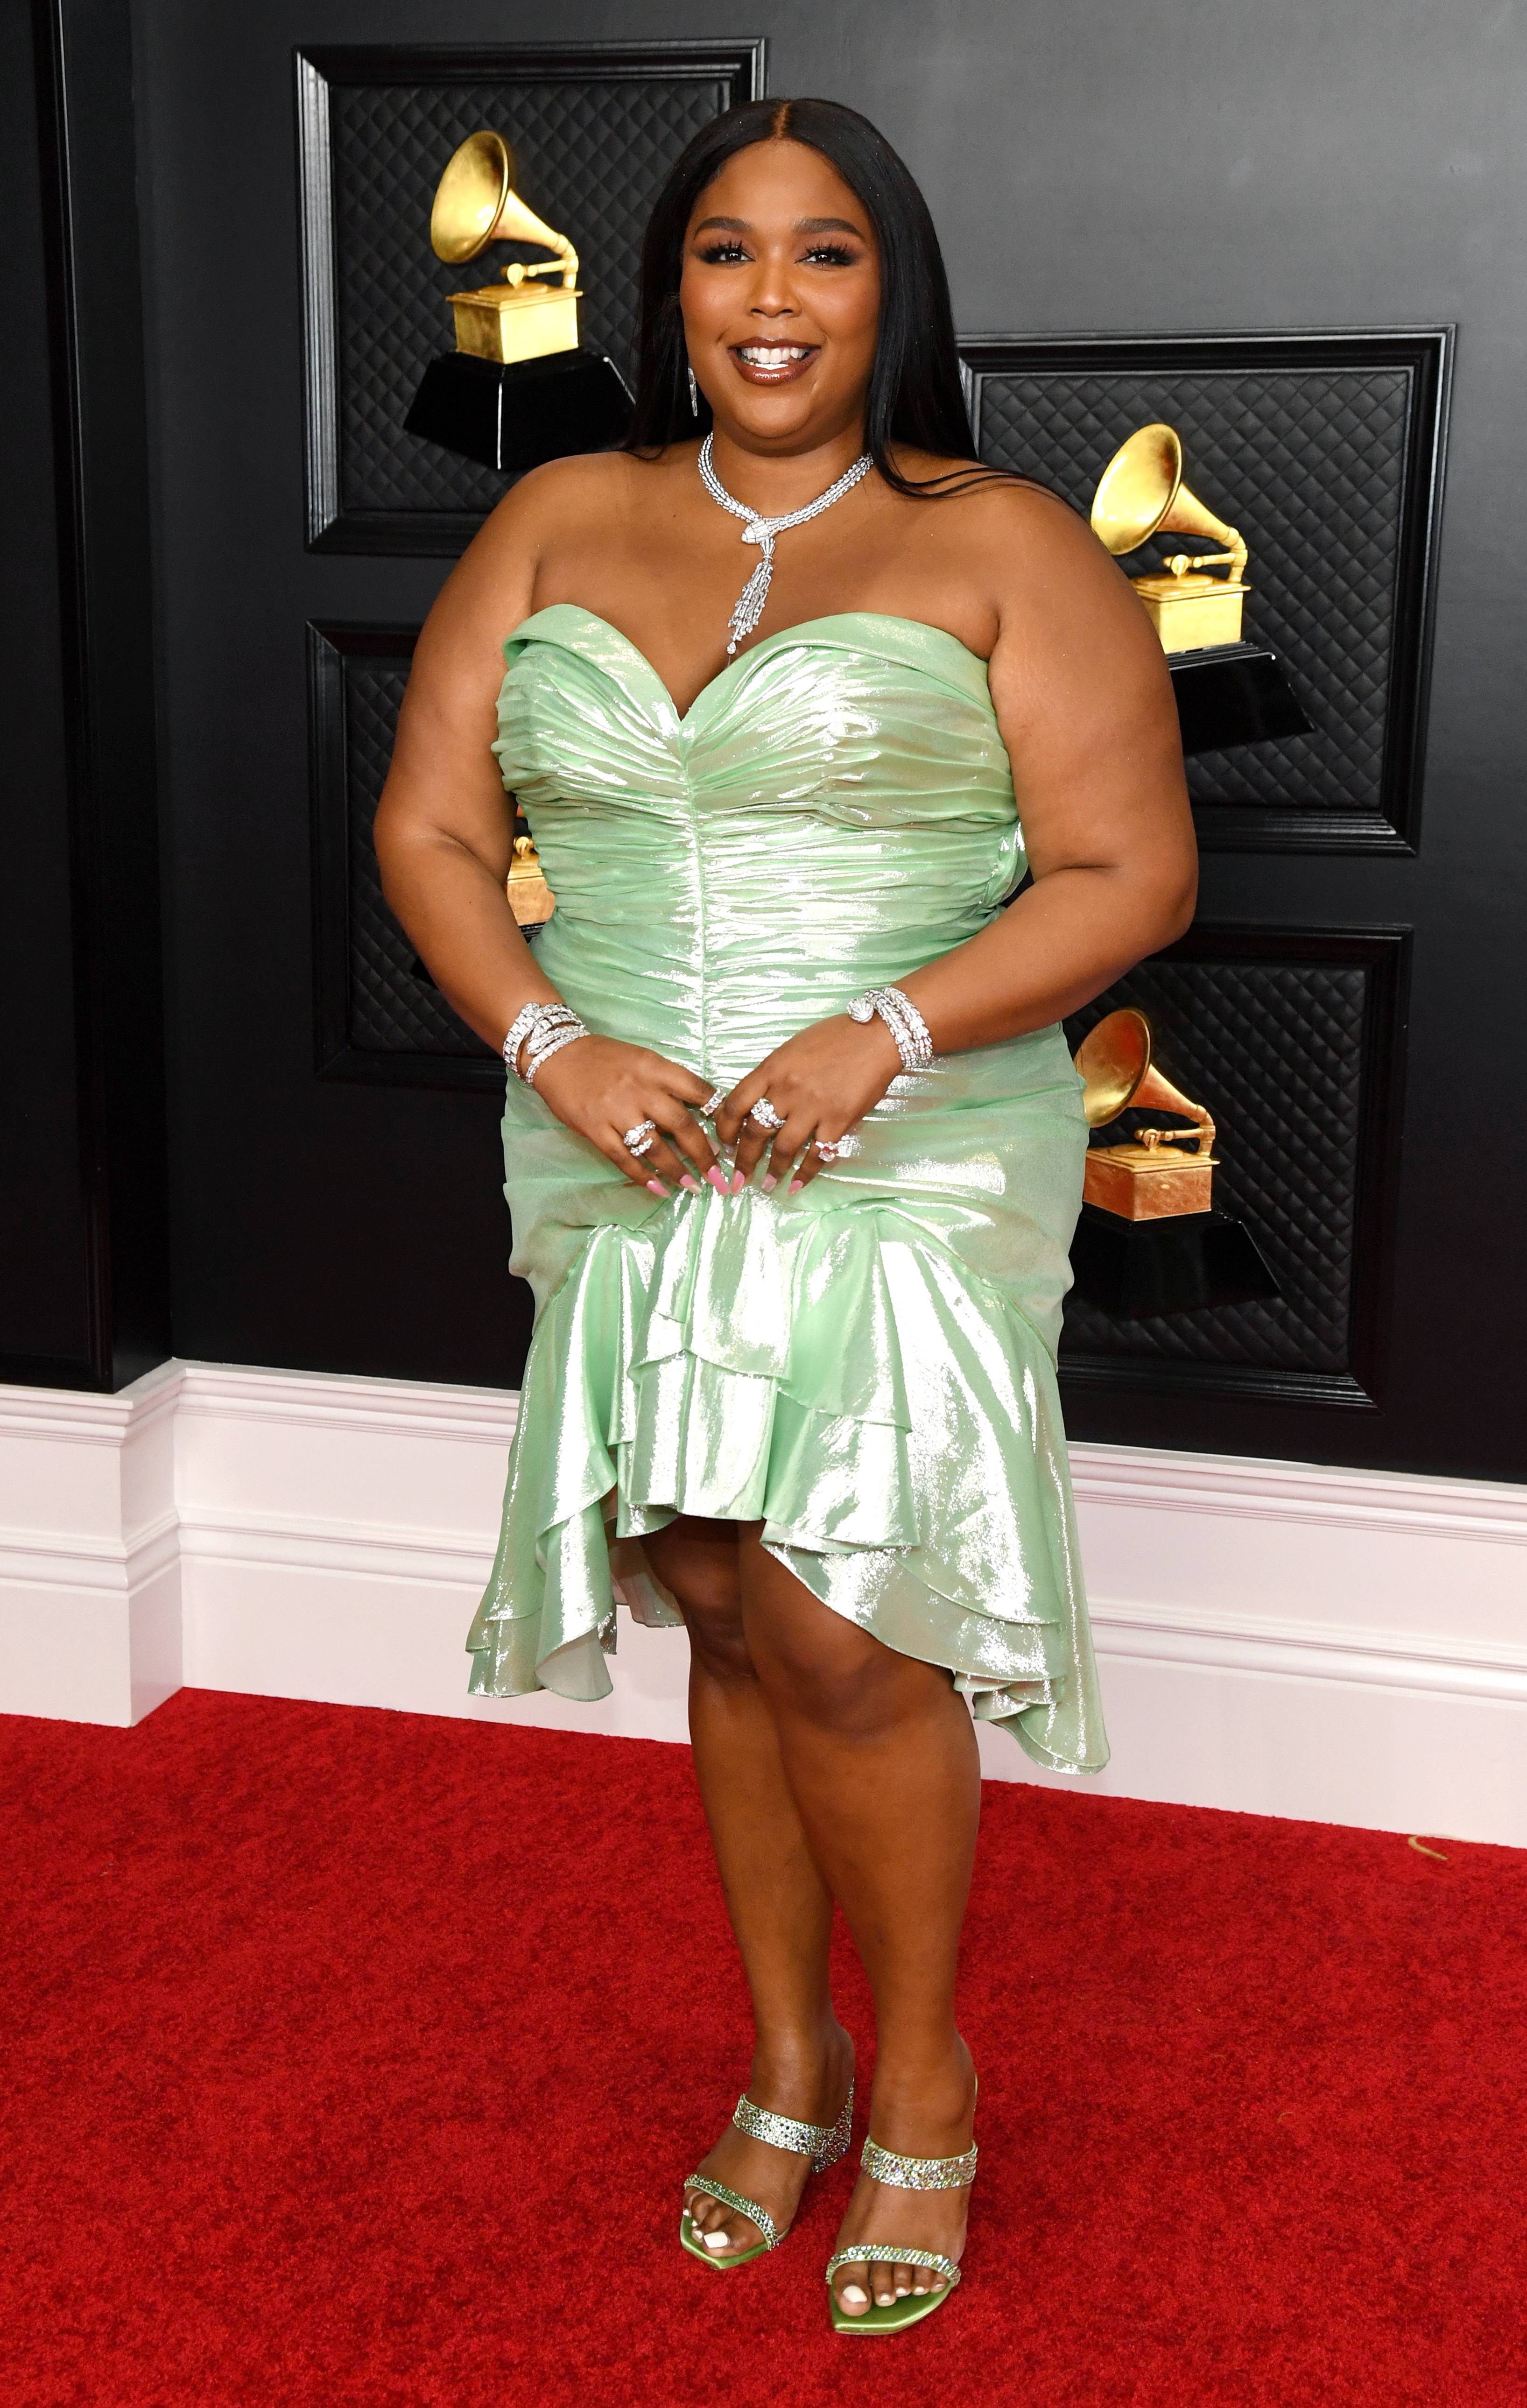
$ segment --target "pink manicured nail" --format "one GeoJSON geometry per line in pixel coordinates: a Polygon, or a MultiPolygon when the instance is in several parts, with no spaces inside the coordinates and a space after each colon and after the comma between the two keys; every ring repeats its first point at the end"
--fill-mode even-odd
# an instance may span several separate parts
{"type": "Polygon", "coordinates": [[[730,1192],[733,1196],[739,1195],[745,1188],[747,1182],[743,1174],[738,1170],[734,1175],[731,1183],[730,1192]]]}
{"type": "Polygon", "coordinates": [[[767,1193],[773,1192],[778,1183],[777,1176],[771,1172],[765,1175],[762,1182],[763,1192],[767,1193]]]}
{"type": "Polygon", "coordinates": [[[684,1190],[697,1194],[701,1193],[700,1182],[691,1174],[687,1172],[682,1175],[678,1183],[684,1190]]]}
{"type": "Polygon", "coordinates": [[[664,1199],[668,1197],[669,1191],[662,1182],[653,1179],[646,1182],[648,1192],[664,1199]]]}
{"type": "Polygon", "coordinates": [[[731,1191],[725,1176],[719,1167],[713,1165],[705,1175],[706,1180],[716,1190],[719,1194],[725,1195],[731,1191]]]}
{"type": "Polygon", "coordinates": [[[792,1197],[802,1190],[806,1182],[798,1179],[792,1182],[787,1192],[792,1197]]]}

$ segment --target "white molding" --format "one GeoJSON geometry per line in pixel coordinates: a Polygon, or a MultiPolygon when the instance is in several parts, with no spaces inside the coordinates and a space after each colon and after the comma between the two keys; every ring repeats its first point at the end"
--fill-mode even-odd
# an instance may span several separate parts
{"type": "Polygon", "coordinates": [[[1093,1599],[1091,1613],[1097,1655],[1298,1678],[1342,1682],[1363,1686],[1505,1699],[1527,1703],[1527,1646],[1497,1647],[1485,1652],[1415,1641],[1405,1633],[1308,1624],[1263,1622],[1248,1616],[1230,1628],[1223,1618],[1180,1612],[1169,1621],[1124,1606],[1093,1599]]]}
{"type": "Polygon", "coordinates": [[[13,1526],[5,1532],[0,1553],[0,1581],[34,1582],[96,1590],[109,1595],[123,1595],[179,1563],[181,1524],[173,1505],[128,1542],[13,1526]]]}
{"type": "Polygon", "coordinates": [[[278,1513],[247,1512],[240,1516],[192,1512],[179,1518],[181,1556],[276,1569],[294,1564],[311,1571],[338,1573],[379,1580],[394,1579],[464,1584],[482,1590],[492,1566],[493,1546],[442,1531],[378,1525],[364,1532],[334,1520],[293,1520],[278,1513]]]}
{"type": "Polygon", "coordinates": [[[254,1422],[366,1434],[400,1431],[411,1438],[491,1440],[507,1448],[518,1418],[519,1394],[364,1376],[260,1369],[189,1362],[181,1367],[180,1416],[232,1417],[244,1424],[254,1422]]]}
{"type": "MultiPolygon", "coordinates": [[[[116,1398],[0,1388],[0,1709],[130,1723],[182,1678],[196,1684],[667,1740],[682,1737],[687,1650],[680,1636],[621,1625],[614,1698],[592,1708],[545,1696],[505,1703],[465,1698],[464,1627],[492,1559],[515,1395],[444,1384],[192,1362],[166,1365],[116,1398]]],[[[1115,1761],[1096,1786],[1123,1795],[1527,1843],[1527,1486],[1078,1442],[1071,1456],[1115,1761]]],[[[995,1777],[1045,1781],[1004,1735],[982,1728],[983,1765],[995,1777]]]]}
{"type": "Polygon", "coordinates": [[[1133,1503],[1154,1510],[1329,1527],[1391,1531],[1406,1535],[1456,1535],[1469,1540],[1527,1544],[1527,1487],[1420,1474],[1378,1472],[1264,1459],[1174,1453],[1082,1442],[1070,1448],[1073,1483],[1078,1502],[1133,1503]]]}
{"type": "Polygon", "coordinates": [[[0,1384],[0,1440],[120,1446],[130,1431],[141,1431],[175,1409],[183,1384],[184,1366],[172,1361],[156,1369],[127,1388],[111,1395],[0,1384]]]}

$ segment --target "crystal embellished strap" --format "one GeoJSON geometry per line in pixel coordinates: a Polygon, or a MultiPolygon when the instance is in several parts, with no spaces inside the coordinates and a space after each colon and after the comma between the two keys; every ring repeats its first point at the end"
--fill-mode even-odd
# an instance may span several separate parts
{"type": "Polygon", "coordinates": [[[834,2126],[818,2126],[762,2109],[745,2094],[738,2100],[733,2118],[734,2125],[747,2135],[782,2150],[808,2155],[811,2158],[835,2162],[847,2148],[852,2124],[853,2085],[834,2126]]]}
{"type": "Polygon", "coordinates": [[[902,2244],[887,2243],[863,2243],[839,2252],[830,2259],[824,2272],[828,2282],[845,2265],[875,2263],[902,2263],[923,2267],[943,2274],[951,2286],[960,2280],[960,2270],[953,2261],[942,2254],[902,2244]]]}
{"type": "Polygon", "coordinates": [[[753,2222],[771,2249],[778,2245],[779,2236],[777,2226],[766,2208],[711,2178],[697,2172],[690,2176],[684,2187],[688,2190],[700,2190],[753,2222]]]}
{"type": "Polygon", "coordinates": [[[925,2191],[961,2187],[974,2181],[978,2157],[976,2145],[961,2156],[943,2158],[924,2158],[888,2152],[866,2136],[860,2162],[864,2172],[882,2185],[917,2191],[925,2191]]]}

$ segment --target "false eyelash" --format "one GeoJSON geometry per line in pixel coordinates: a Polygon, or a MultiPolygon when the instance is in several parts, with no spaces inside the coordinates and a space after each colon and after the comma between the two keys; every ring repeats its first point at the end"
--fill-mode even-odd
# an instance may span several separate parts
{"type": "Polygon", "coordinates": [[[845,246],[837,244],[813,246],[805,257],[812,261],[822,261],[837,265],[849,266],[857,264],[858,254],[845,246]]]}
{"type": "Polygon", "coordinates": [[[717,243],[701,251],[699,256],[705,264],[719,264],[729,259],[743,259],[748,256],[740,245],[730,243],[717,243]]]}

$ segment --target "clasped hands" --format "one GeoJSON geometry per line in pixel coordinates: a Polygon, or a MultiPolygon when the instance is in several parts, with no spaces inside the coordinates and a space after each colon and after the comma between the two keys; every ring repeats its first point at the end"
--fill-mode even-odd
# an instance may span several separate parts
{"type": "Polygon", "coordinates": [[[813,1140],[835,1144],[884,1096],[902,1066],[894,1040],[878,1017],[862,1025],[843,1013],[806,1027],[774,1051],[722,1098],[713,1115],[717,1140],[732,1159],[723,1162],[695,1113],[716,1092],[704,1077],[647,1049],[592,1034],[562,1049],[537,1072],[535,1089],[561,1121],[594,1144],[632,1182],[664,1197],[672,1183],[696,1192],[704,1180],[724,1194],[741,1193],[762,1162],[765,1191],[786,1182],[792,1195],[823,1167],[813,1140]],[[763,1128],[749,1113],[764,1097],[781,1121],[776,1129],[763,1128]],[[624,1140],[644,1123],[653,1124],[643,1154],[634,1154],[624,1140]]]}

